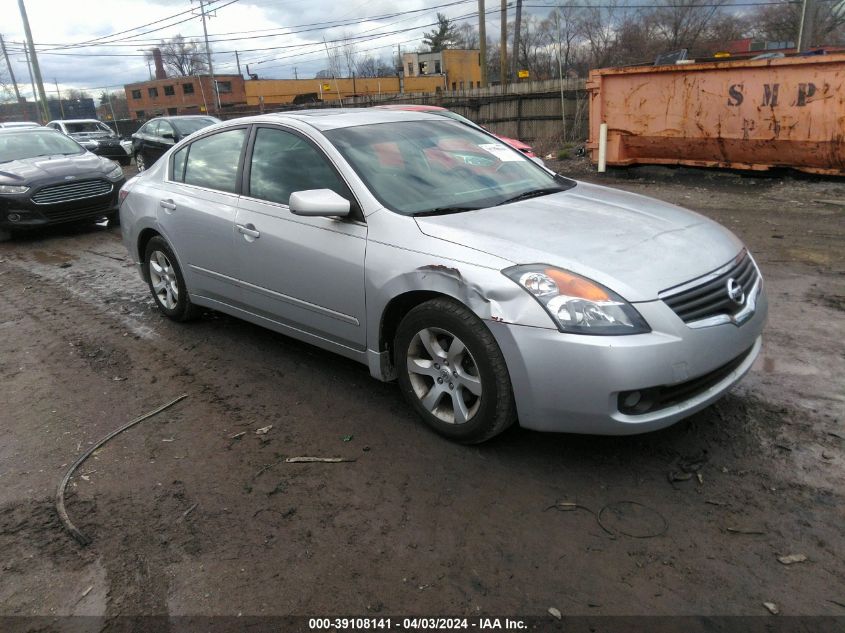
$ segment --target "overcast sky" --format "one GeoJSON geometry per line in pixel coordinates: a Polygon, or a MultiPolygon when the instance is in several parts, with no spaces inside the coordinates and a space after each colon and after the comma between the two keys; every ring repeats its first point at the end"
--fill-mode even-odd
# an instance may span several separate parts
{"type": "MultiPolygon", "coordinates": [[[[214,0],[210,7],[220,7],[208,22],[215,72],[236,73],[234,50],[239,51],[243,73],[246,64],[263,78],[293,78],[295,68],[300,78],[309,78],[327,66],[324,38],[330,43],[349,34],[359,37],[357,48],[364,54],[388,57],[401,45],[403,49],[415,49],[436,19],[436,11],[477,24],[475,17],[466,17],[477,11],[476,0],[236,0],[214,0]]],[[[116,90],[129,83],[150,78],[142,50],[151,48],[158,40],[180,33],[187,37],[202,37],[198,0],[109,0],[25,0],[47,94],[55,94],[55,80],[61,89],[80,88],[98,96],[103,89],[116,90]],[[100,46],[70,49],[66,46],[87,43],[97,38],[100,46]],[[164,20],[136,30],[129,29],[164,20]]],[[[21,43],[25,38],[16,0],[0,0],[1,27],[21,92],[31,98],[31,83],[21,43]]],[[[498,2],[488,0],[488,34],[495,36],[499,29],[498,2]]],[[[531,4],[541,4],[550,0],[534,0],[531,4]]]]}

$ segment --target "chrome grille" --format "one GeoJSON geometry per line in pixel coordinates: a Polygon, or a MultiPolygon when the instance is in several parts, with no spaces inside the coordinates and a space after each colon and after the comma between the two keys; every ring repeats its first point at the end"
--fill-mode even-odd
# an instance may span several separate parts
{"type": "Polygon", "coordinates": [[[660,298],[687,324],[722,315],[732,316],[742,311],[749,300],[749,296],[759,277],[759,273],[751,257],[744,249],[733,262],[699,279],[660,293],[660,298]],[[738,303],[729,296],[728,285],[731,279],[742,288],[744,295],[743,300],[738,303]]]}
{"type": "Polygon", "coordinates": [[[45,205],[62,203],[105,195],[111,193],[113,185],[105,180],[88,180],[86,181],[71,182],[47,186],[41,189],[33,195],[32,200],[35,204],[45,205]]]}

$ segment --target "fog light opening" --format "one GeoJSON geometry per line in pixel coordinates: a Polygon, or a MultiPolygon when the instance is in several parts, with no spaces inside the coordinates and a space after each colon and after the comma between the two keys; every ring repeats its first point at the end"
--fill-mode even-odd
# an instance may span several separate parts
{"type": "Polygon", "coordinates": [[[639,404],[642,398],[642,395],[640,391],[634,391],[629,393],[625,396],[623,400],[623,404],[626,408],[631,409],[635,407],[639,404]]]}
{"type": "Polygon", "coordinates": [[[6,215],[9,222],[19,222],[21,219],[21,215],[17,213],[10,213],[6,215]]]}

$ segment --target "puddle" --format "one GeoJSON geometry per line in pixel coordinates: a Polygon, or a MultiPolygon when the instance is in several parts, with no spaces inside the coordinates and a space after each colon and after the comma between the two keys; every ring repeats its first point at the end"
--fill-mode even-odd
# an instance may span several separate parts
{"type": "Polygon", "coordinates": [[[74,255],[60,251],[50,251],[36,250],[31,252],[31,256],[38,262],[44,264],[61,264],[70,261],[77,259],[74,255]]]}

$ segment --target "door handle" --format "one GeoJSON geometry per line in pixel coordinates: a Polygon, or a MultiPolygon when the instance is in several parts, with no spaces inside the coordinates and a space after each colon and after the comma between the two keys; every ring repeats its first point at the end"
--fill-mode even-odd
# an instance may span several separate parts
{"type": "Polygon", "coordinates": [[[249,237],[256,238],[260,238],[260,231],[256,230],[254,225],[250,223],[246,225],[237,224],[236,226],[239,232],[244,235],[249,237]]]}
{"type": "Polygon", "coordinates": [[[160,206],[165,209],[173,211],[174,210],[176,210],[176,204],[170,199],[163,199],[161,200],[160,201],[160,206]]]}

